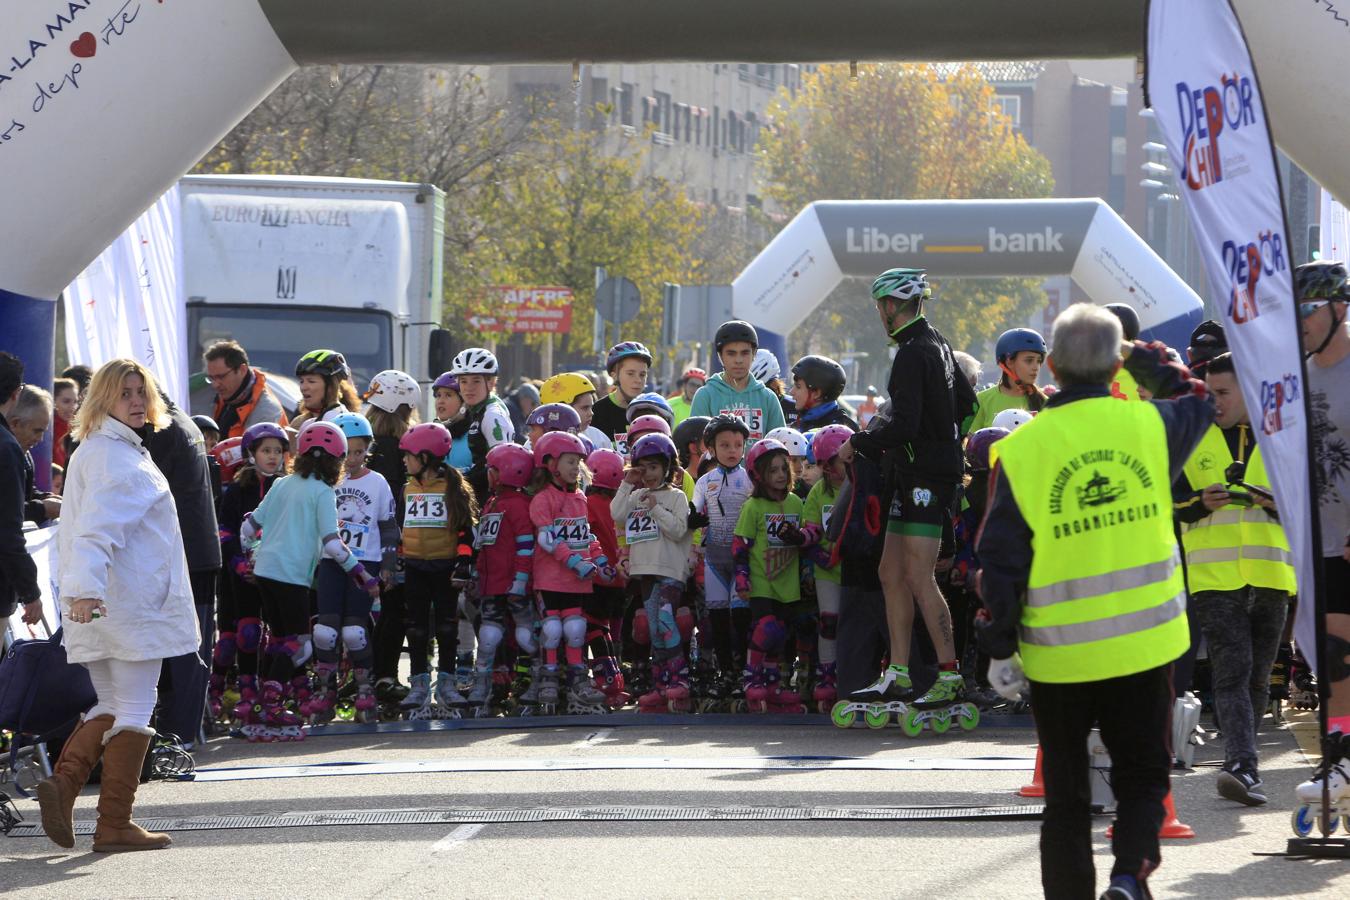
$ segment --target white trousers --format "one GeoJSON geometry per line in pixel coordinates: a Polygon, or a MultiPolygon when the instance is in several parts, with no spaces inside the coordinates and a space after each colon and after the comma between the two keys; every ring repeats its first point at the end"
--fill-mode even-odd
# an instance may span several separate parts
{"type": "Polygon", "coordinates": [[[158,683],[163,660],[128,661],[115,659],[101,659],[85,663],[98,698],[95,706],[85,714],[86,718],[109,714],[114,715],[114,726],[110,732],[124,730],[147,731],[156,704],[158,683]]]}

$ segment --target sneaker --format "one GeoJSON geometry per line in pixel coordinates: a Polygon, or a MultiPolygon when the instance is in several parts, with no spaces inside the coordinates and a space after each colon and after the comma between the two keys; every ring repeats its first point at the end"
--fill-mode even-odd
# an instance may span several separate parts
{"type": "Polygon", "coordinates": [[[1112,877],[1109,886],[1100,896],[1099,900],[1151,900],[1152,895],[1148,890],[1146,884],[1130,875],[1117,875],[1112,877]]]}
{"type": "Polygon", "coordinates": [[[1263,784],[1256,770],[1252,768],[1239,765],[1230,765],[1221,770],[1217,783],[1218,792],[1224,798],[1250,806],[1264,805],[1268,799],[1262,790],[1263,784]]]}

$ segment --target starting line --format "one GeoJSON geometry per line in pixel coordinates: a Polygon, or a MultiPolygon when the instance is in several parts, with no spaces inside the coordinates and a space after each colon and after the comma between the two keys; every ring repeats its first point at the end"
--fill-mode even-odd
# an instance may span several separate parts
{"type": "Polygon", "coordinates": [[[827,756],[651,757],[582,757],[523,759],[477,758],[375,762],[335,762],[285,766],[254,766],[201,768],[185,779],[200,782],[220,782],[330,776],[381,775],[431,773],[645,770],[668,770],[921,771],[1031,771],[1034,767],[1034,758],[1002,757],[863,758],[827,756]]]}
{"type": "MultiPolygon", "coordinates": [[[[556,808],[484,808],[402,809],[308,812],[291,812],[278,814],[144,818],[136,821],[149,831],[171,832],[330,826],[495,824],[561,822],[704,821],[881,821],[994,819],[999,820],[1034,820],[1042,817],[1044,805],[1006,805],[1000,806],[904,807],[674,807],[606,806],[556,808]]],[[[10,830],[8,837],[40,837],[45,835],[39,823],[19,823],[10,830]]],[[[75,822],[75,835],[92,835],[96,826],[94,821],[75,822]]]]}

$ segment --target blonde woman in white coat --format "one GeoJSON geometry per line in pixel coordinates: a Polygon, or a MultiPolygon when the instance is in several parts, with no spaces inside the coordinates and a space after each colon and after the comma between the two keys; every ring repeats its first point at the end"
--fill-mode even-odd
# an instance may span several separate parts
{"type": "Polygon", "coordinates": [[[68,661],[86,665],[99,699],[65,744],[52,776],[37,787],[46,834],[61,847],[73,848],[73,805],[97,760],[104,759],[93,850],[100,852],[158,849],[171,844],[168,835],[147,832],[130,820],[142,763],[154,733],[150,726],[162,659],[196,651],[200,638],[176,508],[167,483],[142,443],[143,432],[168,425],[169,419],[152,375],[137,361],[118,358],[96,371],[72,431],[81,445],[69,463],[58,542],[59,595],[68,661]]]}

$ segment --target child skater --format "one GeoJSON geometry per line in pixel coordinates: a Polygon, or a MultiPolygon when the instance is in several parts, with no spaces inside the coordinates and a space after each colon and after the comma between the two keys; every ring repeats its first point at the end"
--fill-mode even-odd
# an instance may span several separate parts
{"type": "MultiPolygon", "coordinates": [[[[621,638],[626,596],[626,577],[616,570],[613,582],[604,582],[597,577],[586,611],[588,626],[587,640],[591,650],[593,671],[597,686],[606,697],[606,703],[612,710],[624,706],[630,699],[620,667],[621,650],[615,645],[621,638]]],[[[618,560],[620,552],[617,541],[617,531],[611,508],[611,502],[623,481],[625,473],[624,459],[618,452],[607,449],[597,449],[588,456],[585,462],[593,480],[586,490],[589,525],[607,559],[618,560]]]]}
{"type": "Polygon", "coordinates": [[[832,424],[820,429],[813,440],[812,450],[822,475],[812,487],[804,503],[803,526],[809,557],[814,564],[816,595],[818,604],[817,677],[812,699],[820,712],[830,712],[837,698],[836,681],[836,637],[841,595],[840,562],[831,563],[832,543],[825,537],[834,507],[846,476],[844,464],[838,457],[839,448],[848,441],[854,431],[843,424],[832,424]]]}

